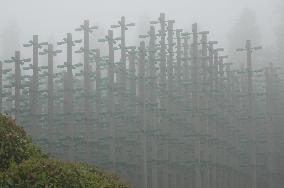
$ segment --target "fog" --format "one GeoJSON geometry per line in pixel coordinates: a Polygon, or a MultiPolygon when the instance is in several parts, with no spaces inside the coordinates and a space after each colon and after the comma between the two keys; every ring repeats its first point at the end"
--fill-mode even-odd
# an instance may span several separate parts
{"type": "Polygon", "coordinates": [[[132,28],[128,35],[135,38],[136,33],[145,32],[149,29],[142,25],[149,20],[153,20],[157,18],[160,12],[165,12],[167,19],[176,19],[176,27],[189,28],[193,22],[199,23],[202,28],[211,31],[211,38],[220,42],[222,46],[226,47],[228,38],[228,33],[232,27],[238,20],[243,9],[248,8],[255,11],[257,24],[260,30],[263,45],[270,45],[274,43],[275,29],[280,18],[280,0],[201,0],[197,1],[189,0],[176,0],[174,1],[164,0],[105,0],[28,0],[1,0],[0,15],[0,33],[3,33],[12,24],[18,25],[19,35],[19,43],[23,43],[30,39],[33,34],[39,34],[41,40],[46,40],[53,36],[58,40],[68,32],[73,32],[75,28],[79,26],[84,19],[89,19],[97,24],[106,30],[113,24],[117,23],[121,16],[125,16],[127,21],[136,23],[137,27],[140,31],[136,32],[132,28]]]}
{"type": "MultiPolygon", "coordinates": [[[[284,182],[284,53],[284,0],[143,0],[0,0],[0,111],[12,117],[25,129],[32,139],[48,155],[64,162],[85,162],[116,174],[124,181],[138,188],[283,188],[284,182]]],[[[3,154],[1,145],[0,156],[3,154]]]]}

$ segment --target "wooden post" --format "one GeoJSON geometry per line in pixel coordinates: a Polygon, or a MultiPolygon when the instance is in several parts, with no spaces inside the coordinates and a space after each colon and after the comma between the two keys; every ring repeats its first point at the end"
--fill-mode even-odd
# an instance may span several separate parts
{"type": "Polygon", "coordinates": [[[15,106],[15,118],[18,122],[19,121],[19,117],[21,113],[20,103],[21,97],[21,72],[20,51],[16,51],[15,54],[15,106]]]}
{"type": "Polygon", "coordinates": [[[139,53],[138,75],[138,86],[137,101],[138,105],[137,108],[138,122],[141,127],[139,129],[141,133],[140,136],[141,142],[140,140],[141,148],[141,177],[142,175],[141,184],[141,188],[147,188],[148,183],[147,164],[147,134],[147,124],[145,124],[145,73],[145,54],[146,56],[145,42],[143,41],[144,42],[140,42],[139,53]]]}
{"type": "Polygon", "coordinates": [[[74,122],[75,118],[73,116],[74,111],[73,106],[73,94],[74,90],[73,77],[73,64],[72,66],[73,60],[73,44],[72,35],[71,33],[67,33],[66,43],[67,45],[67,73],[65,82],[66,88],[66,99],[64,103],[65,107],[65,123],[66,131],[68,139],[68,147],[67,156],[70,161],[74,161],[74,151],[75,153],[74,146],[74,122]]]}
{"type": "Polygon", "coordinates": [[[209,64],[209,76],[208,74],[209,80],[209,107],[211,115],[210,118],[210,124],[208,132],[209,132],[210,138],[208,142],[209,142],[209,150],[210,170],[210,180],[209,182],[210,188],[216,188],[216,164],[215,166],[216,160],[215,156],[216,154],[216,145],[215,141],[214,141],[216,137],[215,128],[216,124],[215,115],[215,96],[215,84],[214,80],[216,75],[215,74],[214,55],[214,44],[216,44],[216,42],[214,42],[210,41],[209,44],[208,48],[209,64]]]}
{"type": "Polygon", "coordinates": [[[200,154],[202,166],[201,164],[202,175],[201,173],[202,181],[202,188],[209,188],[209,168],[208,164],[209,158],[208,148],[209,150],[208,143],[208,137],[209,131],[208,133],[209,126],[208,113],[209,94],[208,85],[209,87],[208,70],[209,70],[208,63],[208,41],[207,36],[210,32],[201,32],[202,35],[201,42],[202,47],[201,52],[201,62],[202,74],[201,91],[199,99],[200,101],[200,105],[201,111],[203,111],[204,112],[201,118],[201,147],[201,154],[200,154]]]}
{"type": "Polygon", "coordinates": [[[198,98],[199,90],[199,68],[198,61],[199,63],[198,50],[198,36],[197,25],[196,23],[192,25],[193,41],[191,48],[192,53],[191,55],[192,61],[191,66],[191,70],[192,90],[192,105],[193,109],[192,114],[192,121],[194,129],[195,135],[194,148],[195,158],[195,176],[194,174],[195,180],[195,187],[197,188],[201,188],[201,173],[200,168],[201,170],[200,161],[200,140],[199,113],[199,102],[198,98]]]}
{"type": "Polygon", "coordinates": [[[160,72],[159,76],[160,98],[160,104],[161,122],[160,120],[161,128],[161,134],[162,136],[159,141],[162,141],[161,146],[161,152],[159,152],[159,160],[163,163],[159,165],[160,167],[158,174],[160,175],[158,188],[159,187],[169,188],[168,187],[168,155],[168,140],[164,138],[168,135],[166,131],[168,126],[168,124],[166,116],[167,104],[166,106],[167,101],[166,84],[167,86],[166,77],[166,25],[165,14],[161,13],[159,18],[160,26],[160,72]]]}
{"type": "Polygon", "coordinates": [[[33,35],[33,67],[32,88],[31,98],[32,102],[31,107],[31,116],[32,114],[31,121],[31,135],[36,139],[40,137],[40,130],[38,118],[38,95],[38,51],[39,47],[38,40],[38,35],[33,35]]]}
{"type": "Polygon", "coordinates": [[[155,188],[158,187],[158,183],[157,164],[157,154],[158,150],[157,141],[157,134],[156,132],[158,128],[158,122],[157,115],[158,117],[157,94],[157,84],[156,71],[155,58],[156,50],[155,46],[156,42],[156,34],[155,27],[151,25],[149,35],[150,38],[149,43],[149,53],[148,57],[149,69],[149,104],[151,109],[150,112],[151,112],[150,117],[150,121],[151,130],[153,131],[150,143],[151,143],[152,147],[151,162],[152,160],[151,170],[152,174],[151,175],[152,180],[151,184],[151,188],[155,188]]]}
{"type": "MultiPolygon", "coordinates": [[[[49,138],[52,138],[54,133],[53,131],[54,131],[53,123],[54,119],[54,111],[53,113],[54,107],[54,84],[53,79],[54,75],[53,61],[53,46],[54,45],[50,44],[48,46],[48,113],[48,134],[49,138]]],[[[52,141],[54,141],[53,139],[52,141]]],[[[51,147],[50,145],[49,147],[51,147]]]]}
{"type": "Polygon", "coordinates": [[[86,155],[86,161],[92,160],[91,159],[91,143],[92,123],[91,119],[92,115],[92,109],[91,90],[91,86],[90,73],[91,75],[89,60],[89,51],[90,53],[89,46],[89,37],[90,29],[89,20],[85,20],[84,23],[83,29],[84,33],[84,79],[84,107],[85,119],[84,117],[85,123],[85,137],[86,151],[85,149],[86,155]]]}
{"type": "Polygon", "coordinates": [[[114,173],[116,170],[116,128],[113,122],[114,110],[114,56],[113,41],[114,43],[113,36],[113,31],[109,29],[108,34],[109,56],[108,75],[108,115],[110,139],[110,158],[111,166],[110,168],[114,173]]]}

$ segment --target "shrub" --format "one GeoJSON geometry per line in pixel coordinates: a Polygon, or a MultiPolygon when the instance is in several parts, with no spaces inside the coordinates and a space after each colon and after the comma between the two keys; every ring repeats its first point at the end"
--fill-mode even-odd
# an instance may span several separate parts
{"type": "Polygon", "coordinates": [[[59,187],[62,188],[126,188],[127,186],[122,184],[119,180],[118,177],[108,174],[86,164],[61,162],[61,161],[49,159],[34,158],[34,159],[27,160],[18,165],[14,164],[10,167],[0,179],[0,183],[1,187],[7,187],[36,188],[40,187],[49,188],[59,187]]]}
{"type": "Polygon", "coordinates": [[[118,177],[102,171],[93,166],[80,163],[71,163],[63,162],[58,160],[50,159],[44,154],[41,151],[37,146],[32,143],[31,139],[27,135],[23,128],[17,126],[15,121],[6,116],[0,114],[0,188],[17,188],[15,187],[23,188],[125,188],[129,187],[120,182],[118,177]]]}
{"type": "Polygon", "coordinates": [[[14,162],[17,164],[21,163],[24,160],[29,159],[33,157],[42,157],[44,156],[39,149],[39,148],[32,143],[30,137],[29,138],[23,128],[17,126],[15,120],[12,119],[4,115],[0,115],[0,170],[2,171],[8,168],[10,163],[14,162]]]}

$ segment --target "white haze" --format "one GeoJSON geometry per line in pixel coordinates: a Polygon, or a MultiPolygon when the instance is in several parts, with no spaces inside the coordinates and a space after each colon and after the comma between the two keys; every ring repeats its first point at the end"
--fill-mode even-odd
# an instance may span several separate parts
{"type": "MultiPolygon", "coordinates": [[[[0,0],[0,33],[2,33],[12,24],[17,25],[19,32],[19,43],[16,48],[21,44],[31,39],[33,34],[38,34],[41,41],[53,39],[53,41],[60,40],[67,32],[71,32],[82,23],[84,19],[88,19],[96,23],[106,31],[111,24],[117,23],[121,16],[126,16],[127,21],[137,23],[137,27],[129,30],[128,35],[134,40],[129,40],[128,43],[135,42],[137,34],[143,34],[147,29],[144,24],[148,21],[158,18],[160,12],[165,12],[168,19],[176,19],[176,27],[190,29],[192,22],[198,22],[203,30],[211,30],[210,39],[219,40],[222,46],[227,47],[228,32],[237,21],[243,9],[248,8],[255,11],[258,25],[260,29],[264,45],[269,45],[274,43],[274,36],[275,28],[279,19],[279,0],[194,0],[124,0],[0,0]]],[[[0,43],[4,35],[0,35],[0,43]]]]}

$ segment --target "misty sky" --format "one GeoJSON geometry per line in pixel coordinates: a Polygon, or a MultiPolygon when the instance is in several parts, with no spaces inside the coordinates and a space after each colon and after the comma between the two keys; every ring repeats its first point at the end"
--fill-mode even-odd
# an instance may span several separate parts
{"type": "Polygon", "coordinates": [[[210,38],[219,40],[223,46],[226,46],[226,41],[228,37],[228,32],[231,28],[233,24],[237,22],[241,12],[245,8],[252,8],[256,13],[258,24],[261,30],[264,43],[272,43],[268,40],[273,39],[274,31],[280,11],[278,7],[280,0],[201,0],[197,1],[191,0],[105,0],[0,0],[0,32],[4,30],[12,23],[17,23],[20,31],[20,39],[21,43],[31,39],[32,34],[39,34],[41,39],[47,39],[53,36],[56,40],[63,37],[66,32],[74,32],[74,28],[80,25],[84,19],[89,19],[96,22],[103,28],[108,29],[110,25],[116,23],[121,16],[126,16],[127,21],[139,23],[137,28],[130,31],[132,34],[137,35],[137,30],[144,31],[148,30],[139,24],[157,18],[160,12],[165,12],[167,17],[176,20],[176,26],[189,29],[194,21],[201,24],[202,29],[211,31],[210,38]]]}

